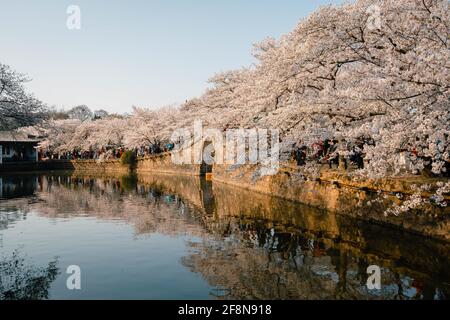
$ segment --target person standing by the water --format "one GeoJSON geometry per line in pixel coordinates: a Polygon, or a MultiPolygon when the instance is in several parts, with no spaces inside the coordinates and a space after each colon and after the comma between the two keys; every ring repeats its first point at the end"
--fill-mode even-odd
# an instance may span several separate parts
{"type": "Polygon", "coordinates": [[[334,163],[335,164],[338,166],[339,160],[337,150],[337,140],[332,140],[331,142],[330,140],[329,150],[328,155],[329,153],[328,159],[329,169],[332,169],[334,163]]]}
{"type": "Polygon", "coordinates": [[[303,147],[297,147],[296,151],[295,156],[297,163],[298,166],[302,166],[306,165],[306,146],[301,146],[303,147]]]}

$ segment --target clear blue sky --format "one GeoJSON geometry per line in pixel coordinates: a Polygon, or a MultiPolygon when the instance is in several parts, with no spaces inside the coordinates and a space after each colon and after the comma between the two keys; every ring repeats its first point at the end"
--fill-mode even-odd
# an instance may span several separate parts
{"type": "Polygon", "coordinates": [[[220,0],[158,0],[122,0],[69,0],[0,0],[0,62],[10,65],[19,72],[26,73],[34,80],[26,86],[39,98],[50,105],[67,108],[83,103],[94,109],[103,108],[111,112],[129,112],[132,105],[151,107],[183,102],[187,99],[201,94],[207,86],[207,79],[215,73],[248,65],[254,61],[251,55],[252,44],[270,36],[277,37],[292,30],[298,21],[323,4],[343,2],[339,0],[220,0]],[[81,30],[71,31],[66,28],[67,7],[73,4],[81,7],[81,30]]]}

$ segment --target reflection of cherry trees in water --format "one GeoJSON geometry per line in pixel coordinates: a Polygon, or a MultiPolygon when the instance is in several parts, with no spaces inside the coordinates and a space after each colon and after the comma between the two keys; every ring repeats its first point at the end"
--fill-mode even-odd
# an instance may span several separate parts
{"type": "Polygon", "coordinates": [[[191,243],[196,249],[194,253],[183,259],[183,263],[193,271],[201,273],[208,282],[217,288],[211,294],[221,299],[395,299],[443,299],[448,288],[437,288],[431,279],[424,280],[414,279],[406,275],[404,269],[385,267],[386,261],[379,257],[360,254],[340,243],[338,239],[332,240],[304,234],[300,232],[287,232],[280,226],[274,227],[262,222],[250,222],[237,218],[231,221],[224,221],[223,233],[225,237],[224,241],[211,241],[207,239],[201,243],[191,243]],[[367,289],[367,267],[372,263],[380,265],[382,269],[382,290],[371,291],[367,289]]]}
{"type": "Polygon", "coordinates": [[[14,251],[10,257],[0,257],[0,300],[34,300],[49,299],[49,289],[52,283],[56,278],[59,273],[57,266],[58,262],[57,258],[50,262],[44,267],[39,267],[27,264],[26,259],[20,255],[18,251],[14,251]]]}
{"type": "Polygon", "coordinates": [[[33,204],[32,208],[40,214],[50,217],[81,216],[93,216],[105,220],[120,220],[128,222],[134,225],[136,233],[140,235],[155,232],[176,236],[186,234],[193,236],[203,236],[206,232],[199,222],[200,217],[194,207],[176,195],[164,191],[157,187],[138,184],[135,176],[125,176],[118,178],[103,178],[56,176],[49,176],[40,179],[40,186],[37,195],[40,200],[33,204]]]}
{"type": "Polygon", "coordinates": [[[232,190],[216,185],[207,190],[193,180],[177,178],[153,178],[130,176],[120,177],[64,176],[53,175],[39,178],[35,201],[21,212],[33,211],[50,218],[88,216],[104,220],[124,221],[134,226],[137,235],[159,233],[176,237],[188,235],[191,240],[187,241],[188,252],[181,262],[192,271],[200,273],[214,289],[211,294],[221,299],[344,299],[423,299],[444,298],[450,291],[447,284],[449,280],[447,246],[422,239],[419,241],[376,226],[356,223],[348,217],[333,218],[325,214],[318,214],[283,200],[269,200],[265,196],[235,191],[244,198],[236,197],[232,190]],[[382,291],[369,291],[366,287],[367,267],[373,264],[382,267],[382,291]]]}

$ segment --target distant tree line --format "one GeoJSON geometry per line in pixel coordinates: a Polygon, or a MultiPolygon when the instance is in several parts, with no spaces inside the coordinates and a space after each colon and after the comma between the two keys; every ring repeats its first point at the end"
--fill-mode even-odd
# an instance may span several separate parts
{"type": "Polygon", "coordinates": [[[109,113],[102,109],[100,109],[93,111],[86,105],[79,105],[67,110],[52,108],[50,108],[48,112],[49,118],[55,120],[66,120],[70,119],[83,121],[96,120],[103,119],[108,117],[109,113]]]}

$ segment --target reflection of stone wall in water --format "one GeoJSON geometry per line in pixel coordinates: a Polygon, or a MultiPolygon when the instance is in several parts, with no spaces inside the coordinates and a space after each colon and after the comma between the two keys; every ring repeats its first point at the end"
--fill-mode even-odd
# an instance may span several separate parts
{"type": "Polygon", "coordinates": [[[320,179],[306,181],[297,174],[294,168],[287,166],[282,168],[279,173],[273,176],[260,177],[255,179],[255,169],[250,166],[243,166],[236,168],[232,168],[224,166],[215,166],[214,171],[214,181],[267,194],[273,195],[307,204],[314,207],[343,215],[355,217],[369,221],[388,224],[406,230],[450,241],[450,207],[443,208],[431,205],[426,205],[416,210],[412,210],[400,216],[385,215],[385,210],[395,203],[400,203],[400,200],[396,197],[397,193],[412,193],[412,185],[418,183],[419,178],[370,180],[359,181],[351,179],[342,173],[326,171],[322,172],[320,179]],[[379,194],[370,190],[385,190],[383,194],[379,194]]]}
{"type": "MultiPolygon", "coordinates": [[[[274,176],[256,177],[254,165],[231,166],[219,165],[213,167],[213,180],[242,188],[307,204],[318,208],[375,222],[385,223],[400,229],[450,241],[450,207],[443,208],[431,205],[426,205],[398,216],[384,214],[387,208],[395,204],[400,204],[397,194],[413,194],[412,185],[419,185],[437,180],[420,177],[398,178],[400,179],[356,180],[351,178],[343,172],[323,170],[319,179],[306,181],[299,177],[297,168],[290,163],[282,163],[280,172],[274,176]],[[383,189],[382,197],[373,191],[383,189]]],[[[139,173],[161,173],[196,176],[201,174],[201,165],[178,165],[173,163],[169,153],[156,156],[138,159],[135,170],[139,173]]],[[[121,165],[119,161],[112,161],[100,162],[93,160],[40,163],[43,169],[62,168],[73,169],[77,172],[128,173],[129,167],[121,165]]],[[[211,206],[208,210],[214,210],[211,206]]],[[[450,200],[447,194],[446,199],[450,200]]]]}
{"type": "MultiPolygon", "coordinates": [[[[443,208],[431,205],[426,205],[398,216],[392,215],[386,216],[384,211],[392,205],[401,203],[396,194],[413,194],[412,186],[437,181],[419,177],[399,178],[371,180],[372,179],[357,180],[340,171],[322,170],[320,179],[306,181],[297,173],[297,167],[289,163],[282,163],[279,173],[273,176],[257,177],[255,167],[251,165],[232,166],[218,165],[213,166],[213,181],[219,182],[250,190],[299,202],[325,210],[360,218],[369,221],[384,223],[409,231],[450,241],[450,207],[443,208]],[[383,194],[376,194],[376,190],[383,190],[383,194]]],[[[138,160],[137,171],[141,173],[170,173],[180,175],[198,175],[201,171],[200,165],[177,165],[172,163],[170,155],[166,154],[160,156],[138,160]]]]}
{"type": "MultiPolygon", "coordinates": [[[[420,297],[433,300],[437,290],[441,295],[449,294],[450,288],[440,286],[442,281],[438,280],[439,272],[430,277],[427,273],[412,272],[406,266],[390,259],[386,252],[373,252],[369,255],[362,253],[343,241],[317,237],[309,233],[295,232],[288,232],[282,229],[280,225],[272,227],[263,223],[246,222],[241,219],[223,221],[232,237],[222,242],[205,242],[195,245],[196,253],[183,259],[183,263],[193,271],[201,273],[208,282],[219,289],[211,293],[225,299],[334,299],[397,298],[407,298],[420,297]],[[366,289],[367,267],[371,264],[382,266],[382,291],[370,291],[366,289]]],[[[440,274],[443,279],[449,275],[440,274]]]]}
{"type": "MultiPolygon", "coordinates": [[[[403,233],[398,230],[381,225],[365,222],[359,219],[341,215],[277,198],[244,190],[238,190],[226,185],[214,185],[214,192],[218,209],[217,214],[219,218],[234,217],[240,217],[267,222],[267,227],[283,226],[283,229],[292,232],[297,232],[298,230],[309,231],[328,239],[339,239],[341,245],[361,254],[365,252],[386,252],[394,259],[402,259],[413,265],[421,266],[422,270],[427,270],[433,266],[432,260],[428,262],[427,258],[442,257],[444,261],[450,263],[450,257],[448,253],[450,249],[450,244],[407,233],[403,233]],[[400,238],[408,239],[408,241],[398,242],[400,238]]],[[[435,270],[446,274],[450,275],[447,270],[435,270]]]]}
{"type": "Polygon", "coordinates": [[[94,216],[100,219],[109,220],[124,220],[134,225],[137,233],[142,234],[157,232],[176,236],[187,232],[200,236],[205,232],[198,222],[192,205],[156,186],[151,186],[140,183],[138,184],[136,176],[107,174],[94,175],[86,173],[82,175],[67,176],[63,175],[43,176],[39,177],[39,186],[36,195],[39,200],[29,205],[32,209],[41,214],[49,217],[94,216]]]}
{"type": "Polygon", "coordinates": [[[182,195],[183,198],[187,200],[198,208],[202,208],[201,187],[201,179],[198,177],[185,175],[157,174],[139,174],[138,179],[139,183],[150,186],[152,186],[170,193],[174,193],[182,195]]]}
{"type": "Polygon", "coordinates": [[[383,267],[383,290],[380,294],[382,298],[404,296],[411,297],[418,293],[428,299],[437,291],[450,295],[450,289],[441,285],[449,282],[450,275],[447,269],[449,262],[449,245],[382,227],[285,200],[224,185],[207,182],[197,177],[162,175],[117,176],[103,173],[96,175],[86,173],[72,176],[58,175],[42,176],[38,178],[37,201],[27,205],[34,211],[42,215],[54,217],[89,215],[101,219],[122,220],[132,224],[139,235],[157,232],[174,236],[187,235],[197,237],[201,241],[189,242],[190,253],[182,259],[183,264],[192,270],[201,273],[208,282],[217,288],[213,293],[222,298],[351,298],[378,297],[373,293],[365,289],[366,269],[370,263],[383,267]]]}
{"type": "MultiPolygon", "coordinates": [[[[430,271],[438,277],[445,279],[450,279],[450,274],[447,269],[450,259],[448,255],[450,245],[413,235],[401,233],[397,230],[367,223],[348,217],[337,215],[281,199],[236,189],[223,185],[214,185],[214,192],[218,219],[227,222],[223,223],[210,221],[213,225],[220,226],[229,225],[230,218],[235,219],[235,224],[247,232],[245,225],[252,223],[253,233],[257,230],[265,230],[265,234],[271,236],[270,229],[279,236],[276,242],[285,239],[295,243],[288,243],[285,248],[294,248],[299,245],[301,237],[308,237],[321,243],[328,248],[325,255],[334,256],[336,269],[341,257],[348,257],[349,271],[351,263],[363,265],[376,264],[400,273],[406,270],[424,283],[424,287],[430,290],[439,280],[428,276],[430,271]],[[367,259],[367,255],[372,258],[367,259]]],[[[197,267],[202,268],[203,264],[211,264],[213,260],[206,259],[198,261],[197,267]]],[[[385,277],[386,281],[391,278],[395,280],[395,273],[389,273],[385,277]]],[[[312,254],[319,255],[321,250],[315,247],[312,254]]],[[[285,258],[290,256],[289,249],[285,250],[285,258]]],[[[352,297],[351,293],[347,292],[345,297],[352,297]]],[[[333,292],[328,292],[328,297],[332,297],[333,292]]],[[[289,257],[285,263],[290,264],[289,257]]],[[[353,279],[354,284],[356,287],[356,279],[353,279]]],[[[236,265],[240,262],[233,260],[236,265]]],[[[244,252],[241,257],[246,257],[244,252]]],[[[445,288],[447,293],[450,288],[445,288]]],[[[364,294],[356,292],[352,294],[364,294]]],[[[297,296],[303,298],[308,298],[304,296],[297,296]]],[[[311,296],[309,298],[318,298],[311,296]]]]}
{"type": "MultiPolygon", "coordinates": [[[[243,246],[233,242],[205,241],[201,244],[193,243],[195,254],[184,259],[184,263],[195,271],[200,272],[212,283],[219,286],[238,281],[228,278],[240,274],[238,280],[246,275],[248,284],[242,283],[235,285],[251,288],[254,283],[275,281],[274,275],[285,276],[290,285],[286,284],[282,296],[274,295],[275,288],[267,288],[254,297],[295,297],[299,298],[340,297],[361,297],[368,293],[361,284],[363,272],[357,269],[373,264],[384,266],[387,288],[384,297],[397,295],[401,276],[406,273],[420,280],[429,297],[431,288],[439,283],[438,279],[429,276],[429,271],[448,280],[450,275],[446,267],[450,262],[448,255],[449,245],[408,234],[403,234],[396,230],[365,223],[361,221],[279,198],[218,184],[212,184],[196,177],[152,174],[154,175],[138,175],[139,184],[149,185],[174,194],[195,206],[203,215],[199,220],[208,231],[220,237],[224,237],[240,235],[239,241],[246,242],[243,246]],[[310,253],[313,257],[309,258],[308,281],[317,282],[317,288],[323,287],[324,292],[306,297],[304,291],[299,291],[295,284],[303,274],[292,268],[291,253],[297,250],[300,245],[308,250],[311,240],[313,244],[310,253]],[[273,259],[266,250],[271,238],[278,244],[273,253],[273,259]],[[263,268],[273,262],[277,260],[279,265],[274,264],[272,272],[265,273],[263,268]],[[348,272],[349,278],[344,285],[336,281],[339,277],[339,271],[341,280],[348,272]],[[257,259],[253,253],[255,242],[260,247],[257,259]],[[354,272],[359,272],[359,278],[350,275],[354,272]],[[324,263],[330,266],[322,271],[324,263]],[[214,242],[218,247],[208,247],[214,242]],[[318,277],[321,272],[325,272],[325,276],[318,277]]],[[[238,292],[229,293],[229,297],[250,297],[245,288],[240,288],[238,292]]]]}

